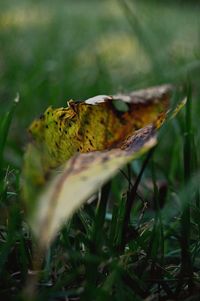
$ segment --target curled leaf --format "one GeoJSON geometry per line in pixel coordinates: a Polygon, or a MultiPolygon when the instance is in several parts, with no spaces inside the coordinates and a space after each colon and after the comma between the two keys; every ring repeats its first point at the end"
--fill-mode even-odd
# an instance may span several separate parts
{"type": "Polygon", "coordinates": [[[32,227],[37,237],[40,237],[42,244],[47,245],[55,235],[61,224],[70,217],[73,212],[105,182],[123,166],[129,161],[137,158],[156,144],[155,131],[154,126],[150,126],[138,131],[129,141],[124,149],[119,148],[108,151],[97,151],[84,154],[76,155],[66,163],[62,170],[50,183],[46,190],[40,197],[36,214],[31,221],[32,227]]]}
{"type": "Polygon", "coordinates": [[[23,174],[23,197],[26,202],[30,223],[35,234],[39,239],[41,245],[48,246],[61,226],[83,202],[124,165],[144,153],[156,144],[156,130],[163,123],[168,107],[171,86],[165,85],[127,94],[112,96],[98,96],[81,103],[70,101],[67,108],[52,109],[48,108],[42,116],[31,124],[29,129],[34,141],[28,145],[25,156],[23,174]],[[127,106],[119,106],[119,102],[127,106]]]}

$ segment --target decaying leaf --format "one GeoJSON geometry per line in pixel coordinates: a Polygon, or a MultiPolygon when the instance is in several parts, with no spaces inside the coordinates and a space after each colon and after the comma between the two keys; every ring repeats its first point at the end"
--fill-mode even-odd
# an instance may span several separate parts
{"type": "Polygon", "coordinates": [[[28,145],[25,156],[23,174],[23,187],[22,191],[29,215],[29,220],[33,230],[41,245],[46,246],[52,241],[60,227],[83,202],[124,165],[131,160],[136,158],[156,144],[156,130],[162,124],[167,111],[171,86],[165,85],[131,93],[126,95],[107,96],[103,95],[91,98],[81,103],[70,101],[67,108],[52,109],[48,108],[42,116],[31,124],[29,129],[34,141],[28,145]],[[123,103],[120,107],[119,102],[123,103]]]}

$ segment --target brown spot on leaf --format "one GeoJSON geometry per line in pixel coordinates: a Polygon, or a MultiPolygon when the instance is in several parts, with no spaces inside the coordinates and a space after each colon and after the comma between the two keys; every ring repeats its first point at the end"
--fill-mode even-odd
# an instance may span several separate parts
{"type": "Polygon", "coordinates": [[[104,125],[104,119],[102,117],[100,120],[100,124],[104,125]]]}
{"type": "Polygon", "coordinates": [[[67,114],[63,113],[59,116],[59,120],[60,118],[62,120],[66,115],[67,114]]]}
{"type": "Polygon", "coordinates": [[[92,147],[94,147],[93,143],[92,142],[90,138],[89,141],[89,142],[92,147]]]}

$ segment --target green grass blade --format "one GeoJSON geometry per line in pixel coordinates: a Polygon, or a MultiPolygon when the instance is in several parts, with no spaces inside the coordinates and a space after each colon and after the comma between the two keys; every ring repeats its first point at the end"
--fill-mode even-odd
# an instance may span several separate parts
{"type": "Polygon", "coordinates": [[[119,0],[119,2],[131,27],[132,30],[139,43],[145,52],[146,56],[150,59],[150,61],[152,64],[152,74],[154,74],[157,81],[158,81],[158,79],[163,77],[163,73],[160,66],[162,65],[156,48],[154,44],[152,43],[151,38],[147,30],[147,27],[143,27],[138,17],[131,7],[126,0],[119,0]]]}
{"type": "Polygon", "coordinates": [[[145,159],[142,166],[138,176],[128,195],[123,222],[122,229],[122,240],[120,248],[122,251],[125,247],[126,241],[126,235],[128,227],[130,220],[131,214],[131,210],[134,202],[137,195],[137,190],[139,185],[142,178],[142,176],[150,159],[151,158],[155,148],[154,148],[150,150],[145,159]]]}
{"type": "MultiPolygon", "coordinates": [[[[182,213],[181,220],[181,269],[180,282],[182,282],[182,277],[188,276],[188,282],[188,287],[191,293],[193,285],[193,269],[191,260],[190,247],[191,224],[190,215],[190,210],[191,194],[186,195],[188,199],[187,203],[183,203],[182,213]]],[[[191,164],[192,160],[192,134],[191,111],[192,106],[191,93],[191,87],[189,84],[187,95],[187,102],[185,112],[185,123],[184,146],[184,184],[187,185],[188,181],[191,177],[192,173],[192,168],[191,164]]],[[[178,284],[181,286],[183,283],[178,284]]]]}
{"type": "Polygon", "coordinates": [[[0,123],[0,179],[2,178],[3,174],[2,170],[3,168],[3,164],[4,160],[3,159],[3,155],[6,143],[9,130],[12,120],[15,109],[17,104],[19,100],[19,96],[17,95],[13,102],[9,111],[3,117],[0,123]]]}

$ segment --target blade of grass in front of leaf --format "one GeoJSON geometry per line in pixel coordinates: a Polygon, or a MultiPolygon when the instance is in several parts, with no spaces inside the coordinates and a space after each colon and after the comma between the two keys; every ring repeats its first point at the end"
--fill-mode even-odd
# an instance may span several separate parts
{"type": "Polygon", "coordinates": [[[122,231],[122,240],[120,245],[120,249],[123,250],[125,246],[126,242],[126,235],[129,223],[130,222],[131,210],[134,203],[134,201],[137,195],[137,190],[141,180],[142,176],[147,165],[153,153],[154,149],[151,149],[148,154],[146,158],[143,163],[142,167],[138,176],[133,186],[128,194],[126,204],[125,212],[123,220],[122,231]]]}
{"type": "Polygon", "coordinates": [[[9,111],[3,117],[0,123],[0,178],[2,177],[3,161],[3,154],[5,147],[8,134],[9,130],[12,120],[13,116],[16,106],[19,101],[19,97],[17,94],[17,96],[14,100],[9,111]]]}

